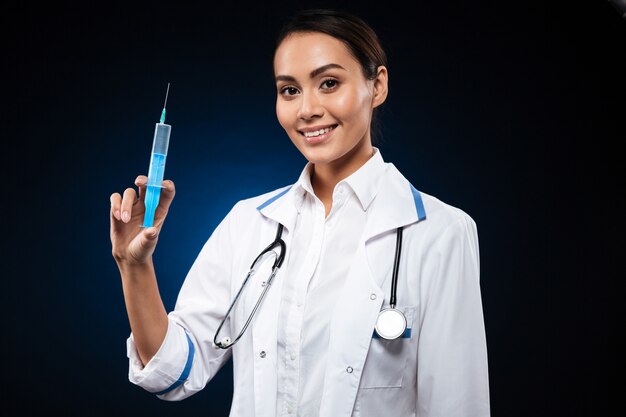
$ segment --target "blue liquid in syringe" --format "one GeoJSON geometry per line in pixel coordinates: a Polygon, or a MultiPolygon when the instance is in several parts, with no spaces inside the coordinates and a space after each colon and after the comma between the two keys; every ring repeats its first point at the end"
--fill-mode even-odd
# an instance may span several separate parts
{"type": "Polygon", "coordinates": [[[145,199],[146,212],[144,218],[144,227],[152,227],[153,225],[155,211],[158,205],[161,191],[164,174],[166,155],[158,153],[153,153],[149,170],[148,181],[145,199]]]}

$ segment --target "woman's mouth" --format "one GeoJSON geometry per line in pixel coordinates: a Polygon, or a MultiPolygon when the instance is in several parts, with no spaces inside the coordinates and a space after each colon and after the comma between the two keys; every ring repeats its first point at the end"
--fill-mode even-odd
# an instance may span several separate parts
{"type": "Polygon", "coordinates": [[[316,144],[324,141],[329,138],[334,130],[338,125],[337,124],[324,128],[318,130],[304,132],[298,131],[305,139],[307,143],[312,144],[316,144]]]}

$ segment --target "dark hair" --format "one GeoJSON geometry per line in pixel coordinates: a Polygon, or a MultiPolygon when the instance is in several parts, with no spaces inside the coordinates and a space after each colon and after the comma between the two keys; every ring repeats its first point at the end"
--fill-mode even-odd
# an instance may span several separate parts
{"type": "MultiPolygon", "coordinates": [[[[278,35],[274,52],[278,49],[283,40],[293,33],[312,32],[320,32],[331,36],[343,42],[351,53],[360,64],[365,78],[369,80],[376,79],[378,66],[387,66],[387,57],[376,34],[370,26],[360,18],[346,12],[326,9],[310,9],[300,11],[284,24],[278,35]]],[[[373,111],[372,130],[372,142],[374,142],[374,136],[378,137],[378,128],[377,107],[373,111]]]]}

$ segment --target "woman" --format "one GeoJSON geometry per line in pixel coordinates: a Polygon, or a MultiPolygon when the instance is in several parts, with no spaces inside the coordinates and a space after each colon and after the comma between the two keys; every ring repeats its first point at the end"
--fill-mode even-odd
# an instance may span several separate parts
{"type": "Polygon", "coordinates": [[[193,265],[181,289],[175,310],[167,315],[159,295],[152,259],[157,237],[175,193],[173,181],[165,181],[154,227],[138,231],[143,218],[146,176],[137,177],[138,199],[133,188],[111,196],[111,235],[114,256],[120,270],[132,334],[128,341],[129,379],[165,400],[180,400],[202,389],[232,354],[235,386],[231,412],[232,416],[385,416],[489,416],[487,360],[479,283],[479,261],[476,225],[467,214],[415,189],[391,163],[385,163],[379,150],[371,145],[371,123],[374,110],[385,101],[388,91],[387,59],[374,32],[362,20],[344,13],[317,10],[301,12],[283,28],[274,54],[274,69],[277,91],[276,111],[279,123],[308,162],[295,184],[237,203],[212,234],[193,265]],[[253,261],[265,247],[280,238],[285,243],[274,247],[275,254],[285,257],[272,282],[269,278],[276,256],[263,257],[229,315],[228,311],[253,261]],[[389,307],[403,322],[388,335],[378,314],[389,307]],[[254,308],[265,290],[259,309],[254,308]]]}

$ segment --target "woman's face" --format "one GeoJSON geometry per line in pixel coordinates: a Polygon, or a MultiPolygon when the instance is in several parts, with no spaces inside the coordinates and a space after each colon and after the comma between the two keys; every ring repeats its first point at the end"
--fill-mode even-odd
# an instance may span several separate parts
{"type": "Polygon", "coordinates": [[[276,111],[279,122],[295,145],[307,160],[315,164],[327,164],[349,158],[350,152],[365,145],[371,147],[370,126],[373,108],[385,101],[387,89],[387,73],[384,67],[379,67],[377,80],[367,80],[358,61],[353,57],[343,42],[324,33],[313,32],[293,34],[284,39],[277,49],[274,58],[274,73],[276,80],[277,92],[276,111]]]}

